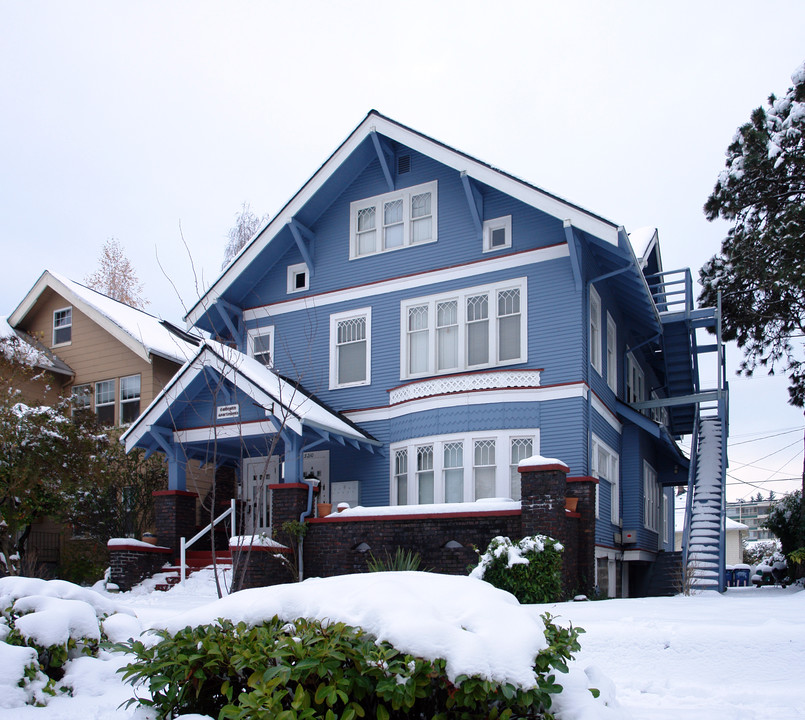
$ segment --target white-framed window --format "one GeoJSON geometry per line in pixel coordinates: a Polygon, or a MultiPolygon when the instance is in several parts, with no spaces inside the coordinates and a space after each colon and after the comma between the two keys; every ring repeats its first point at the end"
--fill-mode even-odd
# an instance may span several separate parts
{"type": "Polygon", "coordinates": [[[661,528],[661,519],[660,514],[662,505],[661,496],[661,490],[658,480],[657,472],[645,459],[643,463],[644,517],[644,525],[646,529],[659,533],[661,528]]]}
{"type": "MultiPolygon", "coordinates": [[[[619,470],[619,457],[615,450],[602,441],[594,434],[592,440],[592,474],[600,480],[607,481],[610,491],[611,522],[620,526],[619,470]]],[[[599,501],[597,496],[596,507],[596,516],[599,516],[599,501]]]]}
{"type": "Polygon", "coordinates": [[[602,374],[602,347],[601,324],[601,303],[600,296],[591,284],[589,296],[589,332],[590,354],[590,362],[594,369],[600,374],[602,374]]]}
{"type": "Polygon", "coordinates": [[[303,291],[309,289],[309,273],[306,263],[300,263],[287,266],[287,291],[289,294],[303,291]]]}
{"type": "Polygon", "coordinates": [[[483,226],[483,252],[489,252],[512,247],[512,219],[511,215],[501,217],[484,221],[483,226]]]}
{"type": "Polygon", "coordinates": [[[98,422],[101,426],[110,426],[115,424],[115,387],[116,381],[113,379],[101,381],[95,383],[95,410],[98,422]]]}
{"type": "Polygon", "coordinates": [[[330,389],[366,385],[370,384],[371,372],[371,307],[330,315],[330,389]]]}
{"type": "Polygon", "coordinates": [[[661,519],[663,530],[663,540],[665,544],[671,544],[673,536],[673,525],[669,511],[669,506],[670,506],[668,493],[663,489],[662,496],[662,511],[661,519]]]}
{"type": "Polygon", "coordinates": [[[517,469],[519,462],[539,451],[539,429],[519,429],[486,433],[470,433],[413,439],[391,445],[391,503],[395,505],[468,502],[487,497],[510,497],[520,501],[520,478],[517,469]]]}
{"type": "Polygon", "coordinates": [[[645,375],[631,352],[627,356],[627,376],[626,399],[628,403],[642,402],[645,398],[645,375]]]}
{"type": "Polygon", "coordinates": [[[71,343],[72,317],[72,307],[68,307],[55,310],[53,314],[53,346],[71,343]]]}
{"type": "Polygon", "coordinates": [[[92,389],[90,384],[81,384],[79,385],[74,385],[71,390],[71,401],[73,412],[83,410],[91,410],[91,401],[92,389]]]}
{"type": "MultiPolygon", "coordinates": [[[[661,425],[667,426],[669,423],[669,413],[667,407],[657,407],[651,409],[651,419],[661,425]]],[[[659,396],[656,391],[651,391],[651,400],[658,400],[659,396]]]]}
{"type": "Polygon", "coordinates": [[[140,412],[141,382],[141,376],[139,374],[131,376],[123,377],[120,380],[120,425],[132,423],[139,416],[140,412]]]}
{"type": "Polygon", "coordinates": [[[437,212],[438,205],[437,190],[437,180],[427,183],[353,202],[350,206],[350,259],[399,249],[405,247],[437,241],[437,212]]]}
{"type": "Polygon", "coordinates": [[[527,358],[526,338],[527,334],[527,278],[519,278],[493,285],[468,288],[453,292],[407,300],[401,302],[401,378],[408,378],[526,362],[527,358]]]}
{"type": "Polygon", "coordinates": [[[617,394],[618,386],[617,337],[617,330],[615,322],[610,313],[607,313],[606,357],[606,373],[607,383],[611,390],[617,394]]]}
{"type": "Polygon", "coordinates": [[[274,326],[249,329],[247,336],[247,354],[254,358],[267,367],[273,367],[274,357],[274,326]]]}

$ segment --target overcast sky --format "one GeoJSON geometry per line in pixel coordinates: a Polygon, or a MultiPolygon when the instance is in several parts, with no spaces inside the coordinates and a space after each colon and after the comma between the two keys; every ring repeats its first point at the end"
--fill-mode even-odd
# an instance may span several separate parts
{"type": "MultiPolygon", "coordinates": [[[[46,267],[80,282],[94,270],[104,240],[119,238],[144,284],[150,312],[176,321],[219,272],[227,233],[243,201],[258,214],[275,214],[372,108],[631,229],[658,226],[665,269],[697,268],[718,250],[727,225],[706,223],[701,209],[723,165],[725,150],[736,129],[771,92],[785,93],[793,70],[805,59],[805,4],[801,0],[756,2],[572,2],[282,2],[49,2],[0,0],[0,240],[4,267],[0,287],[0,315],[11,313],[46,267]]],[[[779,492],[788,485],[770,481],[801,476],[803,414],[787,405],[786,382],[759,377],[749,380],[732,378],[731,476],[779,492]]],[[[731,484],[729,497],[753,495],[759,488],[731,484]]],[[[733,347],[727,359],[732,373],[741,356],[733,347]]]]}

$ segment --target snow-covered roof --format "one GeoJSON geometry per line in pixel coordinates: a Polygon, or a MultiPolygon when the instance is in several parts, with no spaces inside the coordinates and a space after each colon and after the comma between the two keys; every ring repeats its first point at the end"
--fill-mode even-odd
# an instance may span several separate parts
{"type": "Polygon", "coordinates": [[[192,358],[188,360],[161,392],[121,438],[128,452],[147,434],[152,424],[156,423],[188,387],[195,377],[210,367],[265,408],[276,404],[283,408],[285,424],[294,432],[301,435],[305,427],[339,435],[344,438],[365,444],[376,445],[380,443],[344,418],[331,411],[297,385],[283,378],[257,360],[223,344],[210,340],[204,340],[192,358]]]}
{"type": "Polygon", "coordinates": [[[14,362],[19,362],[29,366],[51,371],[62,375],[73,376],[74,372],[68,365],[53,355],[51,351],[34,338],[26,333],[12,328],[6,316],[0,316],[0,340],[11,341],[3,343],[2,351],[6,358],[14,362]]]}
{"type": "Polygon", "coordinates": [[[358,126],[295,195],[255,236],[226,268],[206,293],[190,310],[185,318],[189,326],[196,324],[216,300],[221,297],[238,277],[257,257],[260,252],[320,189],[362,142],[375,133],[379,134],[425,155],[468,176],[564,221],[568,220],[575,227],[607,242],[614,246],[618,246],[618,228],[616,224],[499,169],[380,114],[372,109],[358,126]]]}
{"type": "Polygon", "coordinates": [[[196,352],[197,346],[169,329],[163,321],[148,313],[125,304],[51,271],[46,269],[8,320],[10,327],[16,328],[34,307],[44,291],[50,288],[149,363],[151,354],[179,363],[183,363],[196,352]]]}

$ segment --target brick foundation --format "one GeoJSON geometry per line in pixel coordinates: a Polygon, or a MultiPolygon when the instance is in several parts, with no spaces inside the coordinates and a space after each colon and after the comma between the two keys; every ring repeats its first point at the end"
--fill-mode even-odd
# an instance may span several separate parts
{"type": "Polygon", "coordinates": [[[129,591],[136,584],[160,571],[163,566],[171,561],[172,552],[170,548],[160,547],[155,546],[146,548],[138,544],[129,546],[125,545],[112,545],[108,547],[110,557],[111,579],[122,591],[129,591]]]}
{"type": "Polygon", "coordinates": [[[181,537],[190,538],[196,534],[196,502],[198,497],[196,493],[176,490],[153,492],[157,541],[160,546],[170,548],[174,554],[178,555],[181,537]]]}
{"type": "Polygon", "coordinates": [[[241,589],[264,587],[291,582],[294,580],[291,572],[282,560],[277,557],[278,554],[290,555],[292,550],[255,546],[243,545],[231,548],[234,572],[239,575],[243,572],[241,589]]]}

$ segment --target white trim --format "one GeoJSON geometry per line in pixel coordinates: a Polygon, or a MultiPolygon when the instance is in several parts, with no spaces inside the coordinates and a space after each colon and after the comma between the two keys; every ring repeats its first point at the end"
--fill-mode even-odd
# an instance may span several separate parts
{"type": "Polygon", "coordinates": [[[254,341],[256,337],[268,336],[270,338],[269,343],[269,348],[268,352],[270,361],[266,367],[274,367],[274,326],[261,326],[263,327],[254,328],[247,330],[247,354],[251,357],[260,360],[255,356],[254,349],[254,341]]]}
{"type": "Polygon", "coordinates": [[[541,370],[517,369],[513,370],[497,370],[452,374],[413,381],[389,390],[389,405],[395,405],[400,403],[423,398],[461,392],[496,389],[529,388],[539,387],[541,370]]]}
{"type": "Polygon", "coordinates": [[[483,224],[483,253],[494,252],[512,247],[512,215],[507,215],[497,218],[485,220],[483,224]],[[491,243],[493,230],[503,229],[505,234],[505,240],[503,244],[493,247],[491,243]]]}
{"type": "MultiPolygon", "coordinates": [[[[590,471],[593,476],[610,483],[610,498],[611,512],[610,519],[613,525],[621,526],[620,509],[620,460],[619,453],[593,433],[592,438],[590,471]],[[607,455],[607,462],[609,466],[606,470],[607,477],[602,477],[601,470],[598,466],[598,453],[599,449],[607,455]]],[[[596,517],[600,517],[598,493],[596,499],[596,517]]]]}
{"type": "Polygon", "coordinates": [[[269,420],[261,420],[259,421],[249,421],[223,425],[215,425],[206,427],[175,431],[173,433],[173,441],[180,443],[210,442],[216,439],[220,440],[261,435],[274,435],[277,431],[276,426],[269,420]]]}
{"type": "Polygon", "coordinates": [[[593,408],[602,418],[606,422],[617,432],[620,434],[622,433],[622,423],[617,418],[615,414],[611,412],[595,393],[593,393],[591,403],[593,408]]]}
{"type": "Polygon", "coordinates": [[[589,332],[588,336],[589,340],[589,362],[599,375],[602,375],[603,370],[602,359],[602,308],[600,296],[594,287],[590,284],[589,301],[589,332]]]}
{"type": "Polygon", "coordinates": [[[645,458],[642,465],[643,489],[643,525],[645,529],[656,533],[661,537],[662,521],[662,499],[663,495],[662,490],[658,482],[658,477],[657,472],[654,468],[645,458]]]}
{"type": "Polygon", "coordinates": [[[624,395],[627,403],[642,402],[646,397],[646,388],[645,373],[637,360],[631,350],[629,350],[626,357],[627,363],[627,380],[624,395]],[[634,380],[638,380],[636,388],[634,380]]]}
{"type": "Polygon", "coordinates": [[[308,290],[309,286],[310,275],[306,263],[298,263],[287,266],[287,293],[292,294],[308,290]],[[296,277],[304,272],[305,280],[303,287],[296,287],[296,277]]]}
{"type": "Polygon", "coordinates": [[[476,261],[448,268],[442,268],[338,290],[282,301],[269,305],[243,310],[243,318],[245,322],[274,317],[286,313],[309,310],[314,307],[321,307],[384,294],[410,290],[416,288],[469,278],[490,273],[569,257],[567,242],[553,246],[476,261]]]}
{"type": "Polygon", "coordinates": [[[657,553],[644,550],[628,550],[623,553],[623,562],[634,562],[636,561],[651,562],[656,561],[657,553]]]}
{"type": "Polygon", "coordinates": [[[520,277],[485,285],[463,288],[450,292],[402,300],[400,304],[400,380],[409,380],[521,364],[527,362],[528,319],[527,314],[528,296],[527,277],[520,277]],[[519,356],[506,361],[499,361],[498,294],[509,290],[517,290],[519,294],[519,317],[520,339],[519,356]],[[487,310],[488,336],[488,362],[469,366],[468,361],[466,303],[469,296],[484,296],[488,297],[487,310]],[[436,324],[436,307],[439,302],[457,301],[457,366],[440,370],[436,366],[437,339],[436,324]],[[408,315],[411,307],[428,305],[428,365],[424,371],[417,373],[408,373],[408,315]]]}
{"type": "Polygon", "coordinates": [[[502,403],[531,402],[545,402],[558,399],[587,398],[587,386],[583,383],[576,383],[571,385],[529,389],[518,388],[507,390],[494,389],[457,393],[414,400],[389,407],[361,409],[343,412],[352,422],[361,423],[388,420],[419,412],[459,406],[463,407],[502,403]]]}
{"type": "Polygon", "coordinates": [[[254,261],[265,245],[296,215],[357,147],[374,131],[467,175],[473,179],[490,186],[561,220],[569,220],[575,228],[591,234],[617,247],[619,229],[613,224],[527,184],[446,146],[371,112],[310,179],[223,272],[208,291],[187,314],[185,320],[192,327],[203,315],[206,308],[216,301],[249,264],[254,261]]]}
{"type": "MultiPolygon", "coordinates": [[[[124,404],[132,403],[136,401],[138,405],[141,403],[142,397],[142,376],[140,372],[132,375],[120,377],[119,382],[118,413],[119,424],[124,424],[123,415],[123,410],[124,404]],[[123,381],[134,377],[138,378],[139,382],[138,391],[136,398],[123,399],[123,381]]],[[[133,422],[133,419],[126,422],[129,423],[133,422]]],[[[139,408],[137,414],[134,419],[139,415],[139,408]]]]}
{"type": "Polygon", "coordinates": [[[330,315],[329,358],[329,390],[371,385],[371,321],[372,307],[366,307],[358,309],[336,313],[330,315]],[[365,322],[365,336],[364,340],[366,344],[365,367],[365,376],[363,380],[349,383],[338,383],[338,352],[337,337],[338,325],[341,321],[364,318],[365,322]]]}
{"type": "Polygon", "coordinates": [[[509,497],[511,493],[511,442],[515,439],[529,439],[532,443],[533,454],[540,454],[540,428],[517,428],[496,431],[481,431],[416,437],[393,443],[389,446],[390,505],[397,506],[397,478],[395,474],[396,453],[400,450],[407,450],[407,506],[418,506],[417,463],[417,447],[432,447],[433,453],[434,503],[439,504],[446,502],[444,480],[444,446],[449,443],[463,443],[463,503],[475,502],[474,467],[475,441],[493,440],[495,444],[495,497],[509,497]]]}

